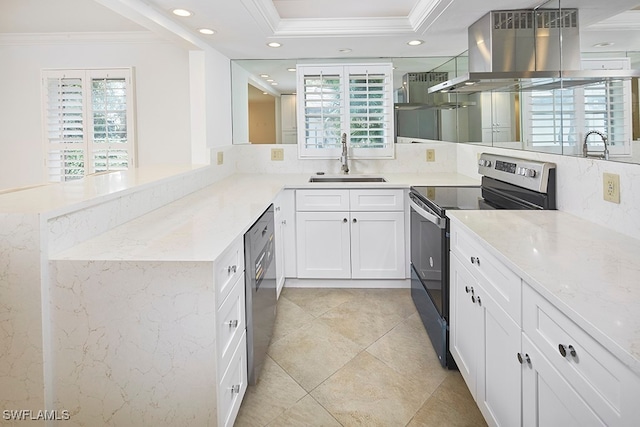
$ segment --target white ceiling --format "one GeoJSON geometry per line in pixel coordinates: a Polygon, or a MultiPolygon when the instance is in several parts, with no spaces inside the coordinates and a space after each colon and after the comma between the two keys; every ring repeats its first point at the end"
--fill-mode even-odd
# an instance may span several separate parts
{"type": "MultiPolygon", "coordinates": [[[[0,5],[0,33],[53,33],[133,31],[157,30],[157,18],[137,17],[136,23],[108,9],[120,10],[139,4],[138,10],[150,10],[174,21],[176,25],[233,59],[260,58],[415,57],[456,55],[467,49],[467,27],[490,10],[503,9],[532,8],[540,5],[542,0],[240,0],[1,0],[0,5]],[[176,7],[187,8],[195,13],[191,18],[177,18],[169,12],[176,7]],[[217,31],[213,36],[202,36],[195,31],[203,26],[217,31]],[[411,48],[406,42],[413,39],[423,39],[425,44],[411,48]],[[268,41],[279,41],[283,46],[275,50],[266,46],[268,41]],[[350,53],[341,53],[339,49],[351,49],[350,53]]],[[[598,42],[609,41],[615,44],[607,49],[640,51],[640,11],[628,11],[640,4],[640,0],[562,0],[562,7],[579,7],[583,50],[595,50],[591,46],[598,42]]],[[[559,5],[556,0],[550,6],[559,5]]]]}

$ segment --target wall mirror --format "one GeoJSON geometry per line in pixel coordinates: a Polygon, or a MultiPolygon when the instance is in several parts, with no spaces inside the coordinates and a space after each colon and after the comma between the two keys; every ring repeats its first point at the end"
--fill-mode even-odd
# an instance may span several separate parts
{"type": "MultiPolygon", "coordinates": [[[[442,81],[460,76],[469,71],[469,57],[466,53],[457,57],[303,59],[275,60],[232,60],[233,144],[277,143],[296,144],[296,64],[355,62],[392,62],[394,67],[393,83],[394,91],[396,143],[427,142],[431,140],[482,145],[583,157],[584,138],[589,130],[598,130],[607,135],[611,161],[640,163],[640,123],[638,78],[583,85],[559,81],[549,85],[546,90],[519,87],[472,90],[460,92],[427,94],[427,88],[442,81]]],[[[590,48],[591,52],[576,52],[581,69],[606,70],[620,68],[640,70],[640,51],[611,51],[596,53],[590,48]]],[[[587,147],[590,152],[603,151],[604,146],[596,135],[590,137],[587,147]]],[[[559,7],[559,2],[550,2],[550,7],[559,7]]]]}

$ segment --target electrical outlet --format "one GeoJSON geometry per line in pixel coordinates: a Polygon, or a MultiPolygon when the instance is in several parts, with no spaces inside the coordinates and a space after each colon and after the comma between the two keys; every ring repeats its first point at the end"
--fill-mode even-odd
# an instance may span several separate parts
{"type": "Polygon", "coordinates": [[[620,182],[619,175],[615,174],[607,173],[603,173],[603,196],[604,200],[614,203],[620,203],[620,182]]]}
{"type": "Polygon", "coordinates": [[[222,165],[224,161],[224,153],[222,151],[218,151],[220,152],[217,152],[217,165],[222,165]]]}
{"type": "Polygon", "coordinates": [[[280,148],[272,148],[271,151],[271,160],[274,161],[280,161],[284,160],[284,149],[280,148]]]}
{"type": "Polygon", "coordinates": [[[429,162],[435,162],[435,150],[433,149],[427,149],[426,152],[426,161],[429,162]]]}

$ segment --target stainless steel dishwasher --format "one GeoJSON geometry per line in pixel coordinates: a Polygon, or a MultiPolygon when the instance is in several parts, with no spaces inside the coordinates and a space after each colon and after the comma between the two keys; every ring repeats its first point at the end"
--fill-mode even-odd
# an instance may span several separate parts
{"type": "Polygon", "coordinates": [[[276,290],[275,253],[274,208],[272,203],[254,224],[244,235],[245,261],[246,307],[248,383],[255,386],[263,365],[272,335],[275,320],[277,296],[276,290]]]}

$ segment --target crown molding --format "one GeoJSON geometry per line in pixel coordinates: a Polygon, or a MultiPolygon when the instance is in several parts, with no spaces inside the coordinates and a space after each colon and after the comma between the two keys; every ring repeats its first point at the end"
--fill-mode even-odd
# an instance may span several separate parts
{"type": "Polygon", "coordinates": [[[150,43],[167,42],[150,31],[137,31],[135,32],[80,32],[58,33],[10,33],[0,34],[0,45],[33,45],[56,44],[64,44],[73,43],[77,44],[90,43],[150,43]]]}
{"type": "Polygon", "coordinates": [[[252,16],[267,36],[276,37],[325,37],[395,35],[417,33],[423,34],[447,8],[452,4],[454,0],[418,0],[408,16],[400,17],[344,18],[316,18],[282,19],[271,0],[241,0],[242,4],[252,16]]]}

